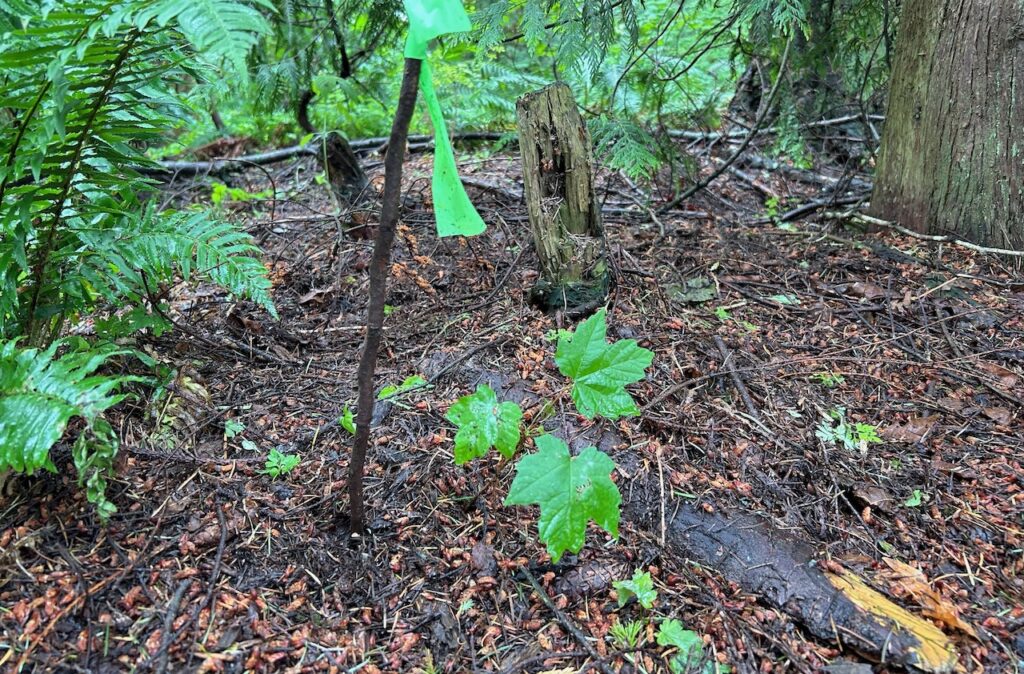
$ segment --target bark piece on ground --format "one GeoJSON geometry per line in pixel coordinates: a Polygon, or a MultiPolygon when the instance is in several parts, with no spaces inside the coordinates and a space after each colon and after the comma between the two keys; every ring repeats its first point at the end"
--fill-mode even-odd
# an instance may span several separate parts
{"type": "MultiPolygon", "coordinates": [[[[847,569],[824,570],[811,547],[752,515],[726,515],[698,510],[687,504],[667,503],[666,512],[675,513],[668,523],[666,541],[668,548],[678,556],[712,569],[769,605],[794,617],[815,637],[861,655],[870,660],[937,674],[952,672],[957,665],[957,654],[950,640],[932,623],[896,605],[847,569]]],[[[644,520],[651,505],[633,503],[627,506],[634,521],[644,520]]]]}

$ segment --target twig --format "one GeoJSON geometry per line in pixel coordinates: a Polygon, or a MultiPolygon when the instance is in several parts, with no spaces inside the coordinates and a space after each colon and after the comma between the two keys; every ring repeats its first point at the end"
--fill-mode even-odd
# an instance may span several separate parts
{"type": "Polygon", "coordinates": [[[149,662],[156,661],[155,674],[164,674],[168,666],[168,652],[175,635],[173,624],[185,592],[191,584],[191,579],[183,579],[178,584],[173,595],[166,608],[162,627],[161,642],[157,651],[149,662]]]}
{"type": "Polygon", "coordinates": [[[1001,255],[1016,257],[1024,257],[1024,251],[983,246],[969,242],[951,235],[935,235],[923,234],[906,228],[894,222],[877,218],[853,211],[843,213],[831,212],[824,213],[825,217],[838,220],[848,220],[861,223],[870,226],[883,227],[891,229],[905,235],[925,241],[954,244],[979,253],[1001,255]]]}
{"type": "Polygon", "coordinates": [[[749,392],[734,366],[733,360],[729,351],[721,337],[715,334],[714,341],[716,346],[723,359],[723,366],[727,371],[739,392],[744,403],[751,417],[763,426],[763,422],[756,407],[751,398],[749,392]]]}
{"type": "MultiPolygon", "coordinates": [[[[739,139],[747,133],[742,131],[716,132],[707,132],[688,130],[668,130],[667,135],[671,137],[687,140],[704,140],[739,139]]],[[[802,124],[797,127],[800,131],[844,124],[857,121],[862,121],[865,117],[860,113],[859,113],[802,124]]],[[[767,135],[779,133],[779,127],[768,127],[757,131],[758,135],[767,135]]],[[[868,118],[873,121],[884,121],[885,117],[881,115],[869,115],[868,118]]]]}
{"type": "Polygon", "coordinates": [[[535,663],[541,663],[551,659],[566,659],[586,656],[588,653],[584,651],[566,651],[562,652],[550,652],[529,656],[514,662],[504,668],[500,674],[517,674],[521,672],[525,672],[528,666],[535,663]]]}
{"type": "MultiPolygon", "coordinates": [[[[234,158],[224,158],[207,161],[163,161],[154,165],[132,166],[132,169],[144,175],[172,179],[180,177],[213,176],[221,176],[242,171],[251,166],[259,166],[288,160],[296,157],[317,156],[320,151],[321,138],[317,137],[307,143],[234,158]]],[[[500,140],[505,135],[497,132],[467,132],[452,135],[453,142],[484,141],[500,140]]],[[[375,137],[350,141],[349,145],[354,150],[370,150],[389,145],[389,139],[381,137],[375,137]]],[[[426,148],[432,140],[432,136],[417,135],[407,137],[406,141],[426,148]]]]}
{"type": "Polygon", "coordinates": [[[577,641],[586,651],[593,660],[601,663],[598,668],[605,674],[615,674],[604,662],[586,636],[574,622],[556,606],[532,573],[524,566],[521,570],[544,604],[555,616],[562,625],[577,641]]]}
{"type": "Polygon", "coordinates": [[[788,61],[793,39],[792,33],[788,39],[780,62],[779,71],[775,81],[770,91],[764,108],[747,135],[732,155],[708,177],[693,186],[658,209],[658,213],[664,213],[670,210],[710,184],[729,169],[746,149],[755,137],[773,105],[778,93],[788,61]]]}

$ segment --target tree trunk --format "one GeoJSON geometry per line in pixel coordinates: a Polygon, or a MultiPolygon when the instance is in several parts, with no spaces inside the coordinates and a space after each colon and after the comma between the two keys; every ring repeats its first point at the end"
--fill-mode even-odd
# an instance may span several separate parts
{"type": "Polygon", "coordinates": [[[571,90],[564,83],[557,83],[521,98],[517,103],[518,128],[523,169],[524,189],[530,224],[541,268],[541,277],[533,292],[534,300],[546,308],[573,309],[596,306],[607,297],[609,278],[605,254],[604,231],[593,188],[592,153],[589,136],[580,116],[571,90]]]}
{"type": "Polygon", "coordinates": [[[988,246],[1024,249],[1024,24],[1024,7],[1019,0],[906,0],[900,21],[887,115],[870,213],[921,232],[955,235],[988,246]]]}

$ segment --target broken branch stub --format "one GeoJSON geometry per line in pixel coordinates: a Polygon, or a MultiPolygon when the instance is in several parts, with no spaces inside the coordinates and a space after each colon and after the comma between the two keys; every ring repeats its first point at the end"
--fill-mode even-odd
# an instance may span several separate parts
{"type": "Polygon", "coordinates": [[[590,140],[571,91],[565,83],[556,83],[521,97],[517,103],[517,119],[523,170],[524,190],[530,225],[540,264],[541,277],[533,291],[533,300],[547,309],[569,309],[599,305],[607,296],[609,280],[603,224],[593,188],[592,155],[590,140]]]}

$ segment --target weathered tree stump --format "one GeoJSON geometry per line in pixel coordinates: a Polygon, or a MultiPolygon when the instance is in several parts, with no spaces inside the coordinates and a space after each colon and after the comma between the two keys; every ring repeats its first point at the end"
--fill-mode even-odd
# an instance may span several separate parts
{"type": "MultiPolygon", "coordinates": [[[[342,206],[355,205],[361,199],[368,183],[368,179],[348,141],[341,134],[332,131],[323,137],[317,157],[322,169],[325,173],[332,193],[342,206]]],[[[315,95],[312,90],[307,90],[300,98],[296,112],[299,126],[308,133],[318,133],[309,118],[309,107],[315,95]]]]}
{"type": "Polygon", "coordinates": [[[517,103],[519,143],[522,158],[524,189],[530,225],[540,263],[541,278],[533,290],[533,300],[548,309],[575,309],[597,307],[607,296],[609,280],[603,224],[593,188],[592,153],[589,136],[580,116],[571,90],[563,83],[557,83],[522,97],[517,103]]]}
{"type": "Polygon", "coordinates": [[[321,165],[327,176],[332,192],[342,205],[354,205],[358,203],[364,194],[368,182],[367,177],[360,164],[357,157],[346,139],[337,132],[329,132],[323,140],[322,149],[318,156],[321,165]]]}

